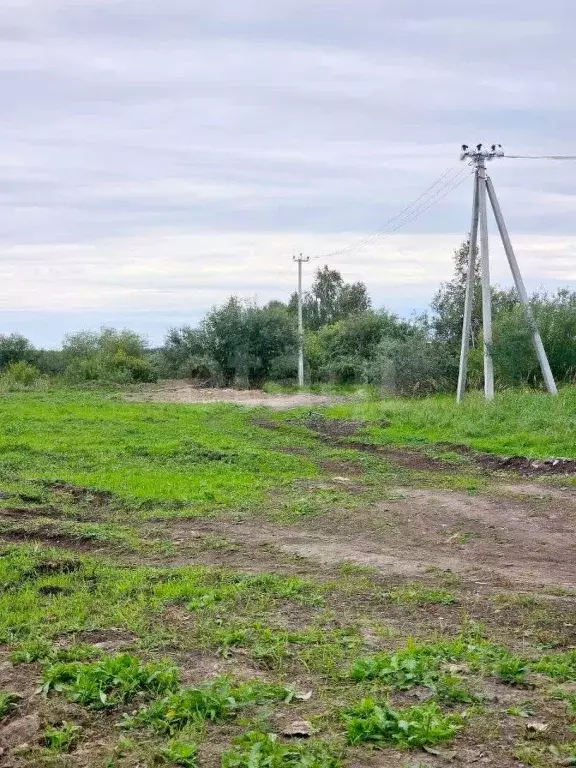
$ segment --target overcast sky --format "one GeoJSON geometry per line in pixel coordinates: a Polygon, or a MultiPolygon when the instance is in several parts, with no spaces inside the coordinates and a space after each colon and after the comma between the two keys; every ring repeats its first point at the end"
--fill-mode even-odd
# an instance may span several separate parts
{"type": "MultiPolygon", "coordinates": [[[[3,101],[0,128],[0,332],[22,331],[38,344],[57,344],[64,332],[107,324],[132,327],[159,341],[168,325],[195,323],[207,308],[234,293],[263,300],[287,297],[295,282],[292,253],[322,254],[371,234],[423,192],[449,167],[459,171],[458,154],[460,143],[501,142],[510,154],[576,154],[575,44],[576,4],[571,0],[434,0],[2,0],[0,19],[0,87],[3,101]]],[[[451,276],[451,254],[469,228],[471,180],[465,182],[404,228],[365,247],[328,260],[348,279],[364,279],[377,306],[385,305],[404,315],[424,309],[440,281],[451,276]]],[[[489,166],[529,288],[576,285],[576,162],[503,160],[489,166]]],[[[493,280],[508,283],[503,254],[493,237],[493,280]]],[[[322,261],[306,267],[307,282],[322,261]]]]}

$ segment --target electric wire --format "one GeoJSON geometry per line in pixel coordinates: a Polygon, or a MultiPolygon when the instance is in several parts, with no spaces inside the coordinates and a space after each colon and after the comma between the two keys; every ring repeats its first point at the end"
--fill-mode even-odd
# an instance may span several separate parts
{"type": "Polygon", "coordinates": [[[513,155],[505,154],[504,157],[510,159],[522,159],[545,160],[576,160],[576,155],[513,155]]]}
{"type": "Polygon", "coordinates": [[[406,214],[408,215],[417,204],[422,204],[428,200],[427,196],[440,184],[442,190],[450,183],[453,177],[445,181],[446,177],[454,172],[456,166],[452,166],[444,171],[421,195],[385,223],[384,227],[372,234],[348,245],[325,254],[314,255],[310,257],[311,260],[322,259],[336,255],[340,255],[345,252],[355,249],[371,242],[387,232],[388,227],[395,223],[399,219],[406,214]],[[426,201],[422,200],[426,197],[426,201]]]}
{"type": "Polygon", "coordinates": [[[438,203],[467,179],[471,173],[467,168],[461,169],[454,174],[455,167],[450,167],[441,176],[416,199],[397,214],[389,219],[383,228],[368,236],[339,249],[323,254],[312,256],[311,260],[321,260],[350,253],[360,248],[370,244],[385,236],[393,233],[415,220],[421,215],[438,203]]]}

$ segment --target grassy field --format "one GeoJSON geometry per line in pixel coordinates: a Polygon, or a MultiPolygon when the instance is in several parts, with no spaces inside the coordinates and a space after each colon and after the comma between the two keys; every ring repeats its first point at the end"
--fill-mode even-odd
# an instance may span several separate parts
{"type": "Polygon", "coordinates": [[[0,585],[0,764],[21,768],[36,766],[101,768],[151,766],[275,768],[473,766],[551,766],[576,764],[576,597],[571,537],[576,509],[572,477],[534,473],[527,479],[485,464],[459,444],[484,452],[540,458],[576,456],[576,391],[567,389],[555,400],[536,394],[504,393],[490,407],[474,396],[458,408],[446,397],[416,401],[353,399],[326,407],[276,412],[224,404],[188,405],[125,402],[119,394],[60,390],[6,395],[0,401],[0,585]]]}

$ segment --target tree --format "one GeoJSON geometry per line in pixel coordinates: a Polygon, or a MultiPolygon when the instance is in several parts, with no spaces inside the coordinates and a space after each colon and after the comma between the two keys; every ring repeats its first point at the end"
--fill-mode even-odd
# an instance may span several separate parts
{"type": "Polygon", "coordinates": [[[378,347],[384,338],[404,340],[414,335],[415,329],[411,324],[400,320],[395,315],[384,310],[377,312],[371,310],[352,315],[343,320],[324,326],[316,332],[308,333],[307,342],[308,356],[311,374],[313,378],[349,383],[361,381],[366,363],[375,357],[378,347]]]}
{"type": "Polygon", "coordinates": [[[283,376],[295,374],[296,366],[297,332],[295,319],[284,304],[274,301],[262,308],[233,296],[222,305],[211,309],[197,330],[186,326],[180,329],[171,329],[166,339],[163,353],[173,371],[188,369],[188,375],[194,375],[193,367],[197,373],[201,368],[224,386],[229,386],[245,381],[252,387],[260,386],[274,373],[283,376]]]}
{"type": "MultiPolygon", "coordinates": [[[[436,339],[446,343],[452,354],[456,353],[460,346],[464,310],[470,241],[468,237],[454,252],[453,256],[454,266],[454,276],[448,283],[443,283],[432,300],[431,308],[433,313],[431,326],[436,339]]],[[[481,292],[479,259],[475,258],[475,285],[471,329],[471,340],[473,345],[478,336],[482,323],[481,292]]]]}
{"type": "MultiPolygon", "coordinates": [[[[518,301],[501,309],[495,314],[493,328],[493,356],[496,380],[502,385],[507,386],[527,385],[534,386],[542,386],[542,375],[533,345],[531,331],[527,322],[524,308],[518,301]]],[[[572,383],[576,378],[576,293],[561,288],[556,294],[551,296],[545,293],[535,294],[531,299],[532,307],[554,377],[559,382],[563,381],[572,383]]]]}
{"type": "Polygon", "coordinates": [[[28,339],[19,333],[15,333],[7,335],[0,335],[0,368],[4,368],[12,363],[19,362],[26,362],[31,363],[35,362],[36,350],[28,339]]]}
{"type": "MultiPolygon", "coordinates": [[[[351,283],[345,283],[340,273],[336,270],[331,270],[327,265],[315,272],[315,279],[310,291],[305,293],[303,300],[303,312],[304,324],[307,329],[315,330],[353,315],[362,313],[370,309],[371,304],[365,284],[361,282],[351,283]]],[[[289,307],[294,313],[297,306],[297,293],[291,296],[289,307]]]]}
{"type": "Polygon", "coordinates": [[[163,346],[159,353],[161,372],[168,376],[191,378],[199,380],[206,384],[216,385],[221,383],[219,367],[208,351],[206,334],[204,328],[192,328],[188,325],[180,328],[171,328],[168,332],[163,346]]]}
{"type": "Polygon", "coordinates": [[[73,378],[88,380],[106,380],[120,382],[139,381],[144,382],[157,380],[157,373],[148,354],[148,344],[145,338],[133,331],[126,329],[120,330],[103,327],[99,332],[91,331],[82,331],[66,335],[64,339],[62,352],[68,375],[73,378]]]}
{"type": "Polygon", "coordinates": [[[244,308],[240,299],[232,295],[225,304],[220,307],[214,307],[207,315],[202,324],[201,329],[205,337],[205,349],[217,364],[221,374],[224,386],[231,386],[240,370],[245,367],[246,347],[247,342],[245,337],[244,308]]]}
{"type": "MultiPolygon", "coordinates": [[[[439,345],[443,351],[440,359],[443,360],[442,378],[455,383],[458,375],[459,360],[463,322],[470,242],[468,237],[454,252],[454,277],[448,283],[443,283],[431,302],[432,316],[429,326],[434,344],[439,345]]],[[[472,351],[478,345],[482,346],[482,303],[481,276],[479,259],[475,258],[475,279],[471,323],[471,343],[472,351]]],[[[502,290],[496,287],[491,287],[492,311],[494,318],[500,313],[508,310],[516,304],[517,296],[514,290],[502,290]]]]}

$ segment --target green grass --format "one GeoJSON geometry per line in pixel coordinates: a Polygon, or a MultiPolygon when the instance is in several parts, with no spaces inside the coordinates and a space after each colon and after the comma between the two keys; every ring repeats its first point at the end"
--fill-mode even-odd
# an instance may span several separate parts
{"type": "Polygon", "coordinates": [[[134,501],[178,502],[204,509],[208,506],[238,507],[263,500],[266,490],[297,478],[317,476],[318,471],[314,462],[304,457],[282,453],[280,449],[289,442],[289,438],[253,424],[254,412],[232,405],[188,406],[116,402],[102,393],[63,391],[47,393],[14,394],[0,399],[0,417],[5,425],[0,440],[0,472],[8,474],[17,470],[20,477],[36,479],[63,480],[81,486],[108,490],[134,501]]]}
{"type": "MultiPolygon", "coordinates": [[[[194,406],[123,402],[104,391],[43,391],[0,397],[4,428],[0,443],[0,652],[14,681],[8,687],[25,695],[26,708],[40,711],[43,735],[21,759],[24,765],[62,766],[90,744],[89,768],[128,768],[134,765],[180,765],[188,768],[221,762],[223,768],[329,768],[369,760],[361,745],[381,749],[383,765],[397,749],[431,747],[463,736],[486,749],[495,762],[509,763],[516,748],[548,768],[555,749],[562,758],[570,754],[576,656],[570,645],[569,590],[555,590],[556,600],[542,600],[533,584],[517,595],[477,588],[465,572],[455,575],[430,562],[415,579],[353,562],[330,563],[293,555],[249,538],[259,524],[282,538],[331,535],[359,546],[370,537],[386,549],[398,534],[398,511],[405,512],[410,487],[464,489],[480,493],[494,481],[456,453],[433,444],[435,440],[461,442],[504,453],[569,454],[566,445],[574,438],[574,399],[569,391],[562,393],[564,414],[546,396],[520,394],[517,409],[507,393],[489,407],[472,397],[460,410],[446,397],[415,401],[364,399],[322,410],[330,415],[367,423],[365,430],[342,443],[319,437],[305,426],[310,410],[280,413],[222,405],[194,406]],[[415,469],[370,449],[354,449],[354,441],[404,444],[439,462],[438,469],[415,469]],[[301,718],[314,724],[319,740],[283,739],[283,727],[301,718]],[[550,731],[533,738],[518,736],[526,716],[553,721],[550,731]],[[506,709],[489,697],[493,690],[531,702],[506,709]],[[36,685],[47,695],[30,696],[36,685]],[[244,523],[236,537],[234,522],[244,523]]],[[[20,715],[17,693],[0,695],[0,717],[20,715]]],[[[471,538],[463,527],[460,544],[471,538]]]]}
{"type": "Polygon", "coordinates": [[[4,718],[16,709],[18,703],[21,697],[14,693],[7,691],[0,691],[0,719],[4,718]]]}
{"type": "Polygon", "coordinates": [[[486,404],[479,394],[471,394],[458,406],[452,396],[437,396],[417,400],[403,399],[388,399],[372,402],[339,404],[328,409],[327,414],[333,418],[364,420],[371,423],[366,432],[375,443],[412,444],[417,447],[432,443],[463,443],[478,450],[503,455],[522,455],[539,458],[576,456],[576,387],[564,387],[556,398],[543,393],[512,391],[499,393],[492,404],[486,404]],[[383,419],[389,419],[390,426],[383,428],[375,425],[383,419]]]}
{"type": "Polygon", "coordinates": [[[402,604],[432,605],[436,604],[443,605],[448,605],[457,602],[455,596],[451,593],[443,589],[431,588],[418,584],[410,584],[392,590],[388,593],[388,597],[395,603],[402,604]]]}
{"type": "Polygon", "coordinates": [[[156,762],[165,763],[177,766],[182,766],[182,768],[194,768],[198,765],[197,760],[197,754],[198,748],[196,744],[187,741],[175,740],[171,740],[168,744],[158,750],[156,756],[156,762]]]}
{"type": "Polygon", "coordinates": [[[70,751],[77,741],[82,730],[81,726],[76,725],[72,723],[64,722],[59,728],[47,728],[44,732],[44,742],[47,748],[56,752],[65,753],[70,751]]]}

